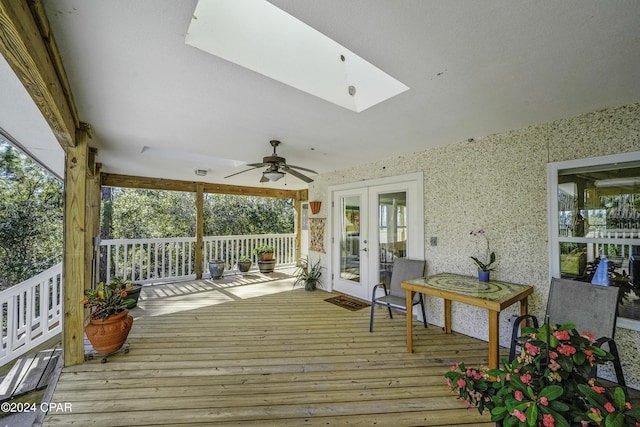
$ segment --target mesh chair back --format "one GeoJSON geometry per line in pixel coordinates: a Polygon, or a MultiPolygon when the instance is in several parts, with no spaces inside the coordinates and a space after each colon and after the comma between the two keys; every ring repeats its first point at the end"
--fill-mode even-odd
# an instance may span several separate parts
{"type": "Polygon", "coordinates": [[[394,261],[393,269],[390,284],[390,295],[404,298],[406,295],[406,291],[401,286],[401,282],[425,276],[424,275],[424,271],[426,262],[423,260],[416,260],[404,258],[399,258],[394,261]]]}
{"type": "Polygon", "coordinates": [[[578,332],[588,331],[593,334],[596,339],[603,337],[613,338],[615,328],[619,288],[611,286],[604,286],[571,280],[553,278],[551,282],[547,310],[551,324],[575,323],[578,332]]]}

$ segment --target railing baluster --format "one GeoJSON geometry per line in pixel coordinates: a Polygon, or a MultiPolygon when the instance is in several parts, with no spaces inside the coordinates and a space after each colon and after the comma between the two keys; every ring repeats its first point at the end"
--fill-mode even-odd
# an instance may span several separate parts
{"type": "Polygon", "coordinates": [[[4,329],[0,348],[0,366],[1,366],[30,351],[37,346],[59,334],[61,330],[61,299],[58,300],[53,313],[57,313],[48,322],[50,301],[48,283],[61,277],[62,263],[60,263],[26,281],[11,287],[0,293],[0,307],[3,311],[3,323],[4,329]]]}

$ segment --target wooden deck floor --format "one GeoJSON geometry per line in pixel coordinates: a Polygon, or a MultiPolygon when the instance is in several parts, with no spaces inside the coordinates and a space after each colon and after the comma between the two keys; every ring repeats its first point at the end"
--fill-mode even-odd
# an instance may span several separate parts
{"type": "Polygon", "coordinates": [[[377,311],[374,334],[368,332],[369,309],[352,312],[324,301],[330,294],[323,291],[307,292],[301,289],[292,290],[290,279],[267,282],[236,277],[214,284],[210,281],[191,282],[144,289],[129,340],[130,353],[111,356],[106,364],[97,359],[63,370],[51,402],[61,404],[59,411],[51,410],[43,423],[47,426],[317,426],[437,426],[492,426],[487,416],[480,417],[475,409],[469,410],[451,394],[442,376],[454,362],[461,360],[473,365],[486,364],[487,343],[457,334],[446,336],[439,327],[424,328],[420,323],[414,326],[414,354],[406,352],[404,318],[400,315],[390,320],[383,310],[377,311]]]}

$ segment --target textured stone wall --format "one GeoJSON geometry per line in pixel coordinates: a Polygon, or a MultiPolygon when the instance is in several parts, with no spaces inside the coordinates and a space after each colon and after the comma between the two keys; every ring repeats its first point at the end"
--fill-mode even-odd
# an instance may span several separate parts
{"type": "MultiPolygon", "coordinates": [[[[446,271],[472,275],[476,270],[469,256],[481,253],[483,243],[469,234],[472,229],[485,229],[498,259],[498,268],[492,274],[495,279],[533,285],[535,290],[530,302],[530,312],[539,316],[544,314],[549,285],[547,184],[546,163],[640,150],[640,103],[595,112],[489,136],[470,143],[464,142],[321,175],[309,187],[309,200],[323,200],[321,211],[313,217],[327,218],[329,186],[422,171],[424,175],[424,206],[425,256],[430,274],[446,271]],[[434,247],[428,245],[430,236],[438,237],[438,245],[434,247]]],[[[616,334],[628,384],[640,389],[640,332],[619,329],[616,334]]],[[[452,311],[453,329],[458,332],[486,340],[489,331],[483,326],[488,324],[486,310],[454,302],[452,311]]],[[[428,321],[437,325],[443,325],[442,300],[428,297],[428,321]]],[[[508,318],[518,310],[515,305],[501,315],[501,344],[507,346],[509,333],[508,318]]],[[[312,252],[311,256],[320,256],[326,266],[326,255],[312,252]]],[[[325,248],[329,241],[330,229],[325,231],[325,248]]]]}

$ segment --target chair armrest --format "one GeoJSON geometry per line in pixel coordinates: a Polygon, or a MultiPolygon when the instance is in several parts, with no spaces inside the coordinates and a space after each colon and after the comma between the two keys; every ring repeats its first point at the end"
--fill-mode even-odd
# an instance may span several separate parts
{"type": "MultiPolygon", "coordinates": [[[[626,381],[625,381],[619,354],[615,340],[613,338],[605,337],[601,337],[595,341],[594,345],[600,349],[603,344],[608,343],[609,347],[609,352],[613,357],[612,361],[618,385],[626,388],[626,381]]],[[[591,372],[590,376],[594,377],[597,376],[597,366],[594,367],[591,372]]]]}
{"type": "Polygon", "coordinates": [[[602,338],[598,338],[594,343],[595,346],[599,348],[601,348],[603,344],[608,343],[614,342],[615,343],[614,339],[607,337],[600,337],[602,338]]]}
{"type": "Polygon", "coordinates": [[[509,356],[508,361],[511,362],[515,359],[515,354],[516,346],[520,345],[518,333],[519,327],[522,321],[527,320],[531,320],[533,324],[536,328],[539,327],[537,318],[533,315],[528,314],[524,315],[518,316],[515,320],[513,324],[509,356]]]}
{"type": "Polygon", "coordinates": [[[378,283],[380,284],[376,284],[373,288],[372,295],[372,300],[373,302],[376,298],[376,292],[379,287],[381,287],[384,289],[385,295],[386,296],[388,296],[388,291],[386,285],[383,283],[378,283]]]}
{"type": "Polygon", "coordinates": [[[534,326],[534,327],[538,328],[539,326],[538,321],[536,316],[528,314],[524,315],[522,315],[517,317],[513,323],[512,334],[512,342],[513,342],[517,341],[518,337],[518,329],[522,321],[527,320],[531,320],[534,326]]]}

